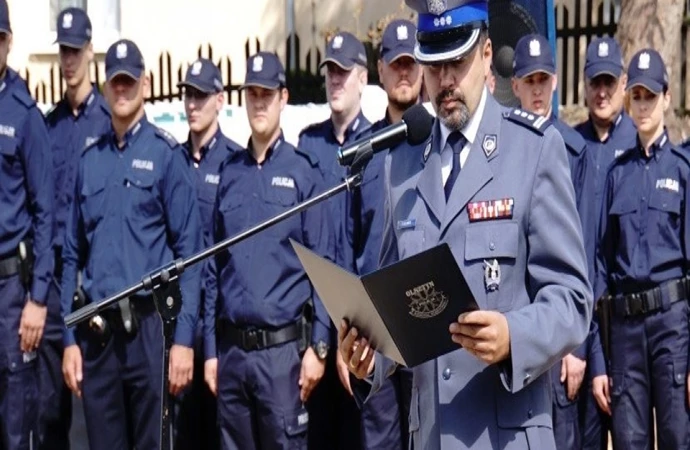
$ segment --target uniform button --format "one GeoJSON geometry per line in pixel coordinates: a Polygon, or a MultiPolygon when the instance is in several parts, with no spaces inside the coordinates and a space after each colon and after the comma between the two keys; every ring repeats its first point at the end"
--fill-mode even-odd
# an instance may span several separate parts
{"type": "Polygon", "coordinates": [[[11,362],[11,367],[12,369],[16,369],[17,365],[17,364],[13,362],[12,364],[11,362]]]}
{"type": "Polygon", "coordinates": [[[524,379],[524,384],[526,385],[530,383],[531,381],[531,375],[528,373],[526,373],[524,379]]]}
{"type": "Polygon", "coordinates": [[[534,410],[530,409],[527,414],[530,419],[533,417],[533,411],[534,410]]]}
{"type": "Polygon", "coordinates": [[[443,379],[447,381],[448,380],[451,378],[451,373],[450,368],[445,368],[442,374],[443,379]]]}
{"type": "Polygon", "coordinates": [[[683,381],[683,374],[679,373],[677,374],[676,375],[676,380],[679,382],[683,381]]]}
{"type": "Polygon", "coordinates": [[[494,242],[490,242],[489,247],[490,250],[493,251],[495,250],[495,244],[494,242]]]}

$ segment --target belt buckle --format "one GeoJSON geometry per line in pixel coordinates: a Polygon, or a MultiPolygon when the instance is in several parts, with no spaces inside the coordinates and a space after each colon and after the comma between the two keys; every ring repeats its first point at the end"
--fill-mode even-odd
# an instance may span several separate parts
{"type": "Polygon", "coordinates": [[[640,293],[633,293],[629,295],[629,299],[626,303],[626,311],[628,316],[634,316],[643,313],[642,299],[640,293]]]}
{"type": "Polygon", "coordinates": [[[251,330],[247,330],[242,334],[243,346],[246,351],[258,350],[265,347],[265,334],[263,330],[258,330],[255,329],[251,330]]]}

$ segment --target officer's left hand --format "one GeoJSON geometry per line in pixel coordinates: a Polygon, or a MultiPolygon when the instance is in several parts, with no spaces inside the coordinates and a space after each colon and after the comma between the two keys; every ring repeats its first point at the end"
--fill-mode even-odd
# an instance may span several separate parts
{"type": "Polygon", "coordinates": [[[19,329],[19,334],[21,337],[20,347],[22,352],[30,352],[35,350],[39,345],[42,338],[47,312],[46,306],[40,305],[29,299],[23,309],[19,329]]]}
{"type": "Polygon", "coordinates": [[[170,350],[169,371],[169,390],[172,395],[178,395],[192,381],[193,373],[194,349],[181,345],[173,345],[170,350]]]}
{"type": "Polygon", "coordinates": [[[503,314],[493,311],[479,310],[461,314],[456,323],[452,323],[449,328],[453,341],[461,346],[481,360],[489,364],[493,364],[503,361],[508,357],[510,350],[510,337],[507,319],[503,314]]]}
{"type": "Polygon", "coordinates": [[[300,398],[303,403],[307,401],[312,392],[324,374],[325,366],[325,360],[320,360],[312,348],[310,346],[305,352],[302,361],[299,381],[298,383],[300,387],[300,398]]]}
{"type": "Polygon", "coordinates": [[[564,356],[562,361],[560,381],[562,383],[566,383],[566,388],[567,396],[570,401],[574,401],[584,378],[586,366],[586,361],[584,361],[571,354],[564,356]]]}

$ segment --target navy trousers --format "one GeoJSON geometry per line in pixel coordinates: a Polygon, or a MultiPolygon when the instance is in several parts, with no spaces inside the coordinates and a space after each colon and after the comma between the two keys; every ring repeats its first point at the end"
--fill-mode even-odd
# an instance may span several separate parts
{"type": "MultiPolygon", "coordinates": [[[[83,378],[82,387],[83,403],[90,449],[102,450],[156,449],[160,447],[161,420],[161,400],[163,347],[162,324],[156,310],[150,310],[140,316],[138,332],[133,338],[122,331],[114,331],[111,337],[105,344],[92,340],[80,339],[83,362],[83,378]]],[[[134,301],[148,302],[152,299],[134,301]]]]}
{"type": "Polygon", "coordinates": [[[220,448],[218,431],[217,408],[216,398],[210,390],[204,380],[204,359],[203,338],[200,326],[196,336],[195,349],[194,373],[192,383],[175,402],[175,450],[215,450],[220,448]]]}
{"type": "Polygon", "coordinates": [[[37,440],[38,412],[38,364],[37,352],[23,353],[20,349],[19,325],[23,309],[26,302],[26,289],[21,285],[18,274],[0,279],[0,310],[2,314],[0,321],[0,337],[2,345],[2,355],[0,355],[0,435],[3,450],[30,450],[32,441],[37,440]]]}
{"type": "Polygon", "coordinates": [[[411,396],[412,374],[411,370],[400,367],[388,378],[379,391],[364,404],[361,411],[362,419],[362,433],[364,448],[368,450],[404,450],[408,448],[409,411],[411,396]]]}
{"type": "Polygon", "coordinates": [[[60,289],[56,280],[50,286],[48,294],[46,324],[42,341],[38,351],[39,381],[40,400],[39,405],[39,430],[38,449],[43,450],[70,450],[69,436],[72,416],[72,394],[65,384],[62,372],[63,340],[63,321],[60,309],[60,289]]]}
{"type": "Polygon", "coordinates": [[[578,405],[578,396],[573,402],[567,398],[566,384],[560,382],[561,370],[561,363],[559,360],[550,370],[553,398],[553,408],[552,412],[554,437],[557,449],[568,449],[579,450],[581,447],[581,437],[579,428],[578,405]]]}
{"type": "Polygon", "coordinates": [[[642,450],[654,448],[654,431],[652,409],[656,412],[657,448],[667,450],[690,449],[690,412],[687,395],[689,324],[689,306],[686,300],[671,305],[668,309],[639,316],[626,318],[614,317],[611,322],[611,336],[612,348],[610,373],[612,410],[612,432],[614,448],[642,450]]]}
{"type": "Polygon", "coordinates": [[[301,358],[298,340],[255,351],[246,351],[219,338],[218,385],[218,415],[222,448],[226,450],[239,450],[306,449],[309,414],[299,397],[300,389],[298,384],[301,367],[301,358]]]}

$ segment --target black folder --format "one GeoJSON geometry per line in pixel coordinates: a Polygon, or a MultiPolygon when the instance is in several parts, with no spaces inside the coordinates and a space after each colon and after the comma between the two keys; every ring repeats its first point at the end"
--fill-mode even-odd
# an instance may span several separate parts
{"type": "Polygon", "coordinates": [[[359,277],[318,255],[291,239],[293,248],[334,324],[339,327],[343,318],[360,330],[360,334],[368,338],[373,348],[389,358],[408,367],[413,367],[460,348],[451,338],[449,327],[462,313],[479,309],[450,249],[445,243],[366,275],[359,277]]]}

